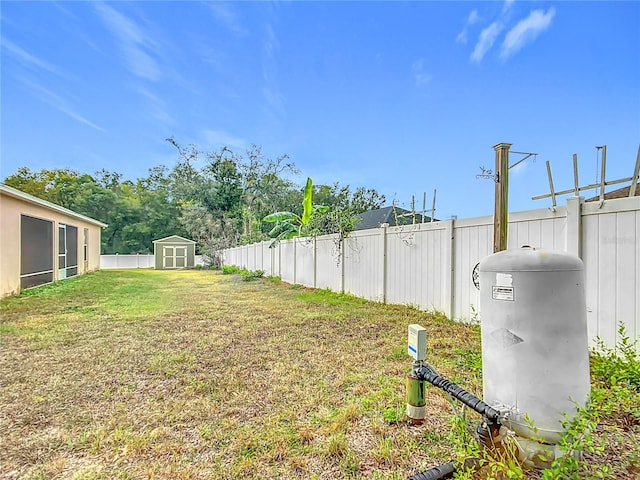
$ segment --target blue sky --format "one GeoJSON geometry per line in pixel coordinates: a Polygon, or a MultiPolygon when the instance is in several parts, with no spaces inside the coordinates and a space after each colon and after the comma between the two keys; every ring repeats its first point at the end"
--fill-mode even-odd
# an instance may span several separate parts
{"type": "MultiPolygon", "coordinates": [[[[24,165],[34,170],[66,167],[90,174],[104,167],[132,179],[146,176],[151,166],[176,164],[176,150],[164,140],[172,135],[181,144],[195,144],[204,150],[216,150],[225,145],[240,153],[256,143],[269,158],[287,153],[300,169],[299,184],[309,175],[316,182],[372,187],[406,207],[414,194],[419,208],[426,190],[429,206],[437,188],[436,216],[463,218],[493,213],[493,182],[476,179],[482,165],[494,168],[494,143],[512,142],[512,150],[540,154],[510,171],[510,211],[549,207],[550,200],[531,201],[532,196],[548,192],[545,161],[550,159],[556,190],[573,187],[572,153],[579,154],[581,185],[596,182],[599,170],[596,145],[607,145],[607,180],[631,176],[640,140],[640,2],[283,2],[1,2],[1,177],[5,177],[24,165]]],[[[511,164],[521,157],[512,153],[511,164]]]]}

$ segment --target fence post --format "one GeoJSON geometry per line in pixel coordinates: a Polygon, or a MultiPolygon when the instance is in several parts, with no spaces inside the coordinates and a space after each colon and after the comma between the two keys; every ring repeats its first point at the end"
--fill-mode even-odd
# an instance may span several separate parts
{"type": "Polygon", "coordinates": [[[340,252],[340,258],[341,256],[340,263],[340,292],[345,294],[345,258],[346,238],[339,239],[340,245],[341,245],[340,252]]]}
{"type": "Polygon", "coordinates": [[[272,249],[270,245],[269,250],[269,255],[271,271],[271,275],[275,277],[275,276],[279,276],[279,272],[277,273],[276,274],[274,261],[275,253],[275,247],[273,248],[272,249]]]}
{"type": "Polygon", "coordinates": [[[453,216],[449,221],[445,221],[445,242],[443,254],[444,263],[443,268],[443,300],[445,308],[444,314],[449,318],[453,319],[455,304],[455,227],[455,219],[453,216]]]}
{"type": "Polygon", "coordinates": [[[278,243],[278,277],[279,275],[282,279],[282,251],[281,246],[282,242],[280,240],[278,243]]]}
{"type": "Polygon", "coordinates": [[[314,236],[313,239],[313,288],[317,288],[317,236],[314,236]]]}
{"type": "Polygon", "coordinates": [[[582,204],[584,201],[584,197],[574,197],[576,196],[568,198],[567,202],[566,217],[567,221],[566,236],[566,251],[571,254],[575,255],[582,258],[582,244],[581,223],[582,217],[581,213],[582,209],[582,204]]]}
{"type": "Polygon", "coordinates": [[[295,285],[297,282],[297,246],[296,237],[294,237],[293,240],[293,284],[295,285]]]}
{"type": "Polygon", "coordinates": [[[382,244],[383,242],[382,249],[382,303],[387,303],[387,231],[388,223],[381,224],[382,244]]]}

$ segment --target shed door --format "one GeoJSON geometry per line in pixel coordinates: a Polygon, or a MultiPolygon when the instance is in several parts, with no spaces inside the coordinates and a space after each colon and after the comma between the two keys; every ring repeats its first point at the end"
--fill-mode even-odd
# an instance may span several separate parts
{"type": "Polygon", "coordinates": [[[176,268],[185,268],[187,265],[187,248],[185,247],[175,247],[175,264],[176,268]]]}
{"type": "Polygon", "coordinates": [[[163,268],[167,269],[174,268],[185,268],[187,265],[187,247],[179,246],[164,246],[163,249],[163,268]]]}
{"type": "Polygon", "coordinates": [[[175,254],[174,251],[174,247],[165,247],[167,246],[163,247],[163,268],[175,268],[174,265],[174,258],[175,254]]]}

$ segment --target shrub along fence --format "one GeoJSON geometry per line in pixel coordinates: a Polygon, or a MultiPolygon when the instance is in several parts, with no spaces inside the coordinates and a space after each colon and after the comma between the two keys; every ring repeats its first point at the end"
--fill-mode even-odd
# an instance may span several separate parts
{"type": "MultiPolygon", "coordinates": [[[[341,242],[336,235],[280,241],[273,249],[269,241],[224,250],[223,263],[253,270],[263,270],[266,275],[279,276],[284,282],[348,293],[374,301],[412,305],[424,310],[439,311],[458,321],[476,321],[480,319],[479,293],[472,280],[474,267],[486,256],[492,254],[493,236],[493,216],[459,220],[455,219],[430,223],[395,227],[386,227],[354,232],[341,242]]],[[[575,197],[568,200],[565,206],[509,214],[508,249],[526,246],[568,252],[581,257],[584,263],[589,337],[592,342],[599,336],[608,347],[615,347],[619,322],[623,323],[630,338],[640,337],[640,197],[607,200],[602,204],[575,197]]]]}

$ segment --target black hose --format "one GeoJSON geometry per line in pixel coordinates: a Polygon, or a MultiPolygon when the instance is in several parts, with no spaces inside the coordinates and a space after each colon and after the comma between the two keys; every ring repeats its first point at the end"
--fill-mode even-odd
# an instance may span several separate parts
{"type": "Polygon", "coordinates": [[[482,415],[488,420],[492,422],[497,422],[499,418],[499,412],[469,392],[452,382],[439,375],[429,368],[423,366],[415,372],[416,376],[421,380],[426,381],[450,394],[452,396],[477,412],[482,415]]]}
{"type": "Polygon", "coordinates": [[[452,477],[455,469],[455,461],[452,461],[443,465],[432,468],[423,472],[417,473],[407,478],[406,480],[434,480],[450,478],[452,477]]]}

